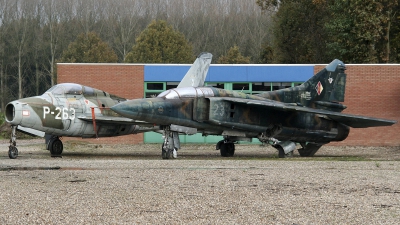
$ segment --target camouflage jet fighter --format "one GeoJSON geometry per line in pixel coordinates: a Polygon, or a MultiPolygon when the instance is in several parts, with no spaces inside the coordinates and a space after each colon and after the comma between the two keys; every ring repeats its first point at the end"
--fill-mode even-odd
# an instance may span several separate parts
{"type": "Polygon", "coordinates": [[[294,87],[253,95],[211,87],[194,87],[178,88],[165,91],[154,98],[130,100],[116,105],[110,108],[122,116],[159,125],[163,129],[165,138],[162,149],[162,158],[171,158],[171,152],[180,147],[178,132],[192,134],[200,131],[204,135],[222,135],[224,139],[217,143],[216,148],[220,150],[221,156],[228,157],[233,156],[235,151],[235,142],[240,141],[250,141],[254,138],[258,138],[261,142],[270,144],[279,151],[279,157],[291,156],[298,142],[303,147],[298,150],[301,156],[313,156],[321,146],[332,141],[342,141],[349,135],[349,127],[358,128],[381,126],[390,126],[397,121],[340,113],[347,107],[339,103],[344,101],[345,86],[346,82],[345,64],[339,60],[335,60],[326,67],[300,86],[294,87]]]}
{"type": "MultiPolygon", "coordinates": [[[[15,158],[19,155],[16,146],[16,129],[26,133],[42,137],[46,136],[46,146],[52,155],[61,155],[63,148],[63,144],[59,137],[63,136],[89,138],[106,137],[110,137],[131,134],[135,134],[150,131],[156,131],[160,128],[151,124],[122,117],[109,109],[110,107],[118,103],[128,100],[97,89],[73,83],[62,83],[54,86],[40,96],[25,98],[13,101],[6,105],[6,121],[12,125],[12,131],[9,149],[9,158],[15,158]]],[[[201,53],[195,61],[182,80],[178,87],[196,87],[203,86],[212,57],[211,53],[201,53]]]]}

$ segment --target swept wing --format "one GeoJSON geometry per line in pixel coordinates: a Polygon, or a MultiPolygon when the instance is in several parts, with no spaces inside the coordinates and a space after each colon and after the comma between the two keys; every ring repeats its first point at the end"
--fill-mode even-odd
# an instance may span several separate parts
{"type": "Polygon", "coordinates": [[[221,100],[230,102],[234,103],[252,105],[268,110],[285,111],[294,111],[308,113],[312,113],[322,115],[327,117],[332,120],[339,122],[351,127],[356,128],[363,128],[379,126],[389,126],[395,124],[397,121],[357,115],[347,114],[325,110],[320,109],[316,109],[308,107],[299,106],[294,103],[284,103],[276,101],[270,100],[262,100],[244,99],[225,97],[214,97],[211,99],[217,100],[221,100]]]}

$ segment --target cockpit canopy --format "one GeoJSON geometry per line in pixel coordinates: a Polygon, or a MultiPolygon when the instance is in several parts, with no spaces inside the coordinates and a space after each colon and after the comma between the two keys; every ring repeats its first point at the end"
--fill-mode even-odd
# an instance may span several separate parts
{"type": "Polygon", "coordinates": [[[95,93],[93,88],[77,84],[73,83],[61,83],[63,84],[59,84],[52,87],[48,90],[45,92],[49,92],[53,94],[54,95],[80,95],[84,94],[85,96],[90,95],[94,95],[95,93]]]}
{"type": "Polygon", "coordinates": [[[205,97],[214,96],[214,92],[211,88],[203,87],[198,88],[190,87],[185,87],[183,88],[176,88],[164,91],[165,92],[160,93],[157,97],[168,99],[191,98],[198,97],[205,97]]]}

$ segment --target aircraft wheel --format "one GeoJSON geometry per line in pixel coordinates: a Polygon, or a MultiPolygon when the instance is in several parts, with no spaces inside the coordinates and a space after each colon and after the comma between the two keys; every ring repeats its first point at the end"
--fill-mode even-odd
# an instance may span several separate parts
{"type": "Polygon", "coordinates": [[[46,149],[50,151],[51,151],[53,142],[57,139],[56,135],[55,137],[53,137],[50,139],[49,140],[47,143],[46,149]]]}
{"type": "Polygon", "coordinates": [[[220,153],[222,157],[233,157],[235,151],[235,147],[234,143],[221,143],[220,148],[220,153]]]}
{"type": "Polygon", "coordinates": [[[167,159],[172,159],[173,157],[173,149],[168,149],[167,154],[167,159]]]}
{"type": "Polygon", "coordinates": [[[315,155],[315,154],[319,149],[322,145],[313,144],[309,143],[308,144],[302,143],[301,143],[303,147],[300,149],[298,149],[298,151],[301,157],[311,157],[315,155]]]}
{"type": "Polygon", "coordinates": [[[224,143],[224,140],[219,141],[216,145],[216,150],[219,150],[221,145],[224,143]]]}
{"type": "Polygon", "coordinates": [[[171,159],[173,156],[173,149],[168,149],[164,148],[164,143],[162,146],[162,159],[171,159]]]}
{"type": "Polygon", "coordinates": [[[284,148],[283,150],[283,148],[279,146],[277,149],[278,151],[278,157],[281,158],[285,158],[284,148]]]}
{"type": "Polygon", "coordinates": [[[162,159],[167,159],[167,151],[163,149],[162,150],[162,159]]]}
{"type": "Polygon", "coordinates": [[[58,136],[46,134],[45,136],[46,150],[50,150],[51,146],[50,147],[50,142],[53,141],[58,138],[58,136]]]}
{"type": "Polygon", "coordinates": [[[169,149],[165,150],[163,150],[162,154],[162,158],[165,159],[171,159],[173,154],[173,150],[169,149]]]}
{"type": "Polygon", "coordinates": [[[162,155],[161,153],[162,159],[166,159],[166,150],[164,148],[164,142],[162,145],[161,151],[162,149],[162,155]]]}
{"type": "Polygon", "coordinates": [[[8,154],[10,159],[16,159],[18,156],[18,149],[14,146],[9,146],[9,149],[8,154]]]}
{"type": "Polygon", "coordinates": [[[278,157],[281,158],[289,158],[293,157],[293,151],[289,152],[290,153],[285,154],[284,149],[280,146],[277,148],[279,153],[278,152],[278,157]]]}
{"type": "Polygon", "coordinates": [[[63,146],[62,141],[57,138],[58,139],[54,139],[50,140],[49,146],[50,145],[49,149],[51,154],[54,155],[61,155],[63,151],[63,146]]]}

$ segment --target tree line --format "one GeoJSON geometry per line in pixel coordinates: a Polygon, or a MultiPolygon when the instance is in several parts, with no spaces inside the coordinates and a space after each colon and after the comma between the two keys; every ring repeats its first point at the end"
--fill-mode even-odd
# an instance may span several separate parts
{"type": "Polygon", "coordinates": [[[40,94],[56,83],[56,63],[59,62],[70,44],[75,41],[80,34],[96,33],[113,50],[117,57],[117,62],[123,62],[134,45],[139,34],[154,20],[164,20],[176,30],[182,33],[192,47],[191,55],[195,56],[204,51],[212,52],[215,59],[224,54],[235,45],[239,46],[243,54],[250,57],[253,63],[259,62],[259,50],[264,43],[270,39],[268,30],[271,24],[271,18],[262,13],[261,9],[254,1],[232,0],[212,0],[202,1],[180,0],[120,0],[116,1],[100,0],[0,0],[0,63],[1,109],[9,101],[18,98],[40,94]]]}
{"type": "Polygon", "coordinates": [[[325,63],[335,58],[339,58],[346,63],[398,63],[400,59],[400,0],[257,0],[257,4],[261,7],[264,12],[275,12],[273,27],[273,44],[264,48],[264,58],[281,63],[325,63]]]}
{"type": "Polygon", "coordinates": [[[88,62],[89,59],[100,62],[171,62],[171,57],[181,63],[190,63],[198,53],[206,51],[214,54],[213,63],[328,63],[337,57],[347,63],[395,63],[400,61],[400,48],[399,0],[266,0],[207,0],[203,1],[181,0],[45,0],[0,0],[0,64],[1,110],[9,100],[40,94],[56,83],[56,62],[88,62]],[[151,46],[158,44],[166,49],[156,49],[151,46]],[[150,51],[153,55],[144,55],[150,51]]]}

